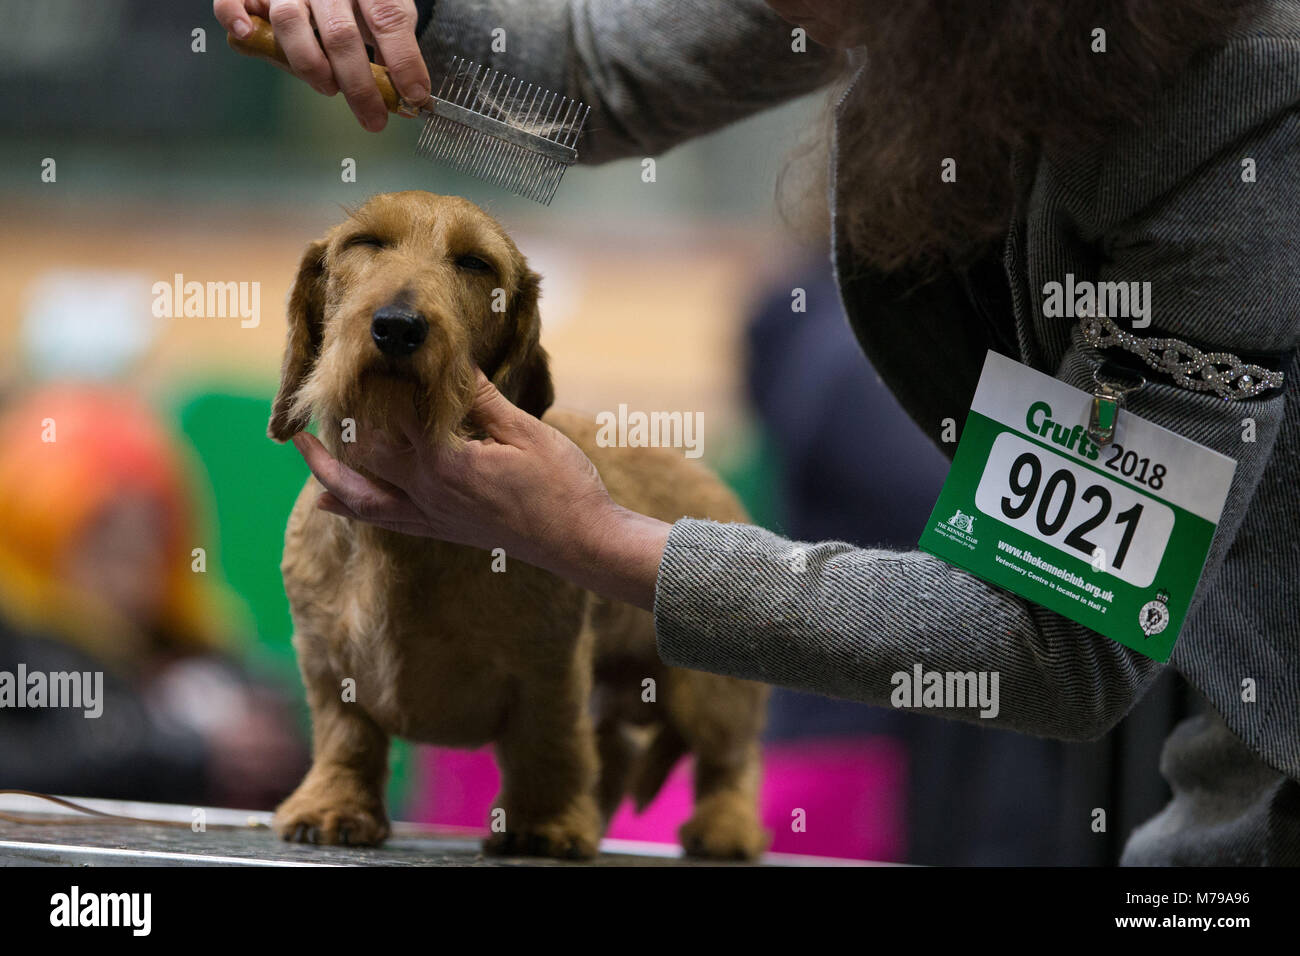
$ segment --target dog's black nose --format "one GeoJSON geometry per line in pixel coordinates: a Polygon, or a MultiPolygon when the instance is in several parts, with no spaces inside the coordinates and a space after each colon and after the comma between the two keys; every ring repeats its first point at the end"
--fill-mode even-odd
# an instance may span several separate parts
{"type": "Polygon", "coordinates": [[[425,340],[428,330],[427,322],[422,316],[403,306],[383,306],[375,312],[372,319],[371,335],[373,340],[382,353],[391,357],[403,357],[412,354],[425,340]]]}

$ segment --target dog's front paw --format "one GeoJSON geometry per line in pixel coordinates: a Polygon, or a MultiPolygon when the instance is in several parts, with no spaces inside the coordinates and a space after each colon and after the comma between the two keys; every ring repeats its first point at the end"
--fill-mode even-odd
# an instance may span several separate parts
{"type": "Polygon", "coordinates": [[[570,832],[560,827],[543,826],[521,831],[508,831],[491,835],[483,843],[484,851],[491,854],[509,856],[538,856],[577,860],[594,858],[598,851],[598,838],[591,834],[570,832]]]}
{"type": "Polygon", "coordinates": [[[695,813],[680,829],[679,836],[682,845],[689,856],[719,860],[752,860],[758,858],[770,845],[770,835],[761,825],[751,805],[743,799],[718,799],[705,801],[697,805],[695,813]]]}
{"type": "Polygon", "coordinates": [[[389,834],[390,827],[382,805],[372,800],[335,795],[332,799],[313,794],[303,794],[301,790],[285,801],[275,812],[272,825],[281,838],[287,841],[329,845],[374,846],[383,842],[389,834]]]}
{"type": "Polygon", "coordinates": [[[583,805],[560,817],[532,825],[510,828],[507,815],[507,830],[491,834],[483,843],[484,852],[497,855],[515,855],[540,856],[564,859],[589,859],[597,855],[601,830],[598,816],[594,811],[594,805],[590,807],[583,805]]]}

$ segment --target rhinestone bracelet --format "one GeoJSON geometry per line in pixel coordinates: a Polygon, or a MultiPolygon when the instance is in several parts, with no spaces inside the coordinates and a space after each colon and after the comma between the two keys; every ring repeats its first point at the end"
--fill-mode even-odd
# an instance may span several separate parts
{"type": "Polygon", "coordinates": [[[1244,362],[1235,355],[1224,352],[1206,353],[1191,345],[1173,338],[1143,338],[1121,329],[1114,321],[1103,315],[1091,315],[1081,319],[1080,326],[1085,339],[1092,348],[1120,347],[1139,356],[1147,365],[1169,375],[1179,386],[1198,391],[1213,391],[1226,401],[1252,398],[1267,390],[1283,387],[1284,373],[1244,362]]]}

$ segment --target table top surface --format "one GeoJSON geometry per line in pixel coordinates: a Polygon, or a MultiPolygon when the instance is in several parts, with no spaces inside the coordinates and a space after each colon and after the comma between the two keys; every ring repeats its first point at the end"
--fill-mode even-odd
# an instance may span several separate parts
{"type": "MultiPolygon", "coordinates": [[[[481,835],[396,822],[391,838],[378,848],[303,845],[284,842],[269,828],[269,813],[89,799],[67,798],[98,812],[171,823],[130,823],[80,814],[33,798],[0,794],[0,813],[25,818],[29,823],[0,819],[0,866],[574,866],[572,862],[540,858],[485,855],[480,848],[481,835]]],[[[678,846],[605,839],[599,857],[576,865],[597,866],[695,866],[719,864],[683,858],[678,846]]],[[[760,865],[862,865],[859,861],[767,854],[760,865]]]]}

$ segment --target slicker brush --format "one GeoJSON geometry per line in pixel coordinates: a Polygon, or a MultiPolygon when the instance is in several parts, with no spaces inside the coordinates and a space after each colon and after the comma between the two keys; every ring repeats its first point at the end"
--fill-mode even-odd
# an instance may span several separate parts
{"type": "MultiPolygon", "coordinates": [[[[416,146],[419,154],[521,196],[549,205],[568,167],[578,161],[576,147],[590,108],[580,102],[524,82],[502,72],[454,56],[438,90],[423,103],[413,104],[399,96],[385,67],[371,63],[371,69],[388,112],[407,117],[424,116],[425,124],[416,146]]],[[[288,60],[276,40],[270,23],[252,16],[253,29],[247,38],[227,37],[230,46],[242,54],[288,66],[288,60]]]]}

